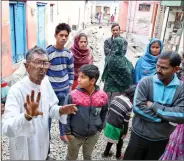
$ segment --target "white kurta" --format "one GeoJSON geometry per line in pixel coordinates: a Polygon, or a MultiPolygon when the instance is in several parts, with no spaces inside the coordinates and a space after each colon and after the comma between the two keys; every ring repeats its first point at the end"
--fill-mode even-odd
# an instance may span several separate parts
{"type": "Polygon", "coordinates": [[[42,85],[37,85],[31,82],[27,75],[26,77],[22,79],[22,80],[11,87],[6,101],[4,117],[2,123],[2,133],[9,137],[10,149],[10,160],[45,160],[47,157],[49,145],[49,128],[48,124],[49,120],[49,116],[52,118],[60,120],[64,124],[66,124],[66,119],[67,115],[60,116],[59,111],[58,100],[52,88],[47,76],[46,75],[41,84],[42,85]],[[35,101],[39,90],[41,93],[41,97],[39,105],[39,110],[43,112],[43,116],[38,116],[37,118],[33,118],[30,122],[26,120],[24,114],[25,113],[24,104],[26,100],[26,96],[27,94],[31,95],[31,90],[35,90],[35,101]]]}

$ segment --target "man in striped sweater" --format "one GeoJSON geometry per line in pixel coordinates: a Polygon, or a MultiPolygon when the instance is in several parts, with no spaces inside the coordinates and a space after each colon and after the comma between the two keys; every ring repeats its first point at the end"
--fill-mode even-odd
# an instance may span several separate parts
{"type": "MultiPolygon", "coordinates": [[[[59,101],[59,105],[63,105],[66,97],[67,95],[71,90],[72,84],[73,86],[74,74],[74,60],[73,55],[69,50],[64,47],[68,39],[71,29],[69,25],[64,23],[60,23],[62,24],[57,25],[55,30],[55,34],[56,44],[51,46],[47,48],[48,57],[51,64],[48,70],[47,74],[49,77],[49,79],[54,90],[57,96],[59,101]]],[[[66,142],[68,141],[64,132],[64,127],[59,121],[60,137],[62,141],[66,142]]],[[[51,121],[50,124],[51,126],[51,121]]]]}

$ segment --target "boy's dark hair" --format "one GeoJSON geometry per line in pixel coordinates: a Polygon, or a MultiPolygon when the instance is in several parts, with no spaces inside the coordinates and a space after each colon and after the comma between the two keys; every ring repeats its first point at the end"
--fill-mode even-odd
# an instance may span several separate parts
{"type": "Polygon", "coordinates": [[[68,34],[71,32],[71,28],[68,24],[64,23],[61,23],[57,25],[55,29],[55,34],[57,35],[60,31],[65,30],[69,33],[68,34]]]}
{"type": "Polygon", "coordinates": [[[37,46],[34,46],[34,47],[27,51],[26,56],[26,61],[30,61],[32,58],[33,54],[43,54],[47,56],[47,52],[43,49],[37,46]]]}
{"type": "Polygon", "coordinates": [[[132,85],[131,87],[126,90],[125,91],[125,97],[126,95],[129,99],[133,99],[136,88],[136,85],[132,85]]]}
{"type": "Polygon", "coordinates": [[[119,28],[120,30],[120,28],[119,24],[116,23],[111,26],[111,31],[114,27],[118,26],[119,28]]]}
{"type": "Polygon", "coordinates": [[[159,55],[159,59],[169,59],[170,65],[173,67],[180,66],[181,60],[181,59],[180,55],[175,52],[171,51],[166,51],[164,52],[159,55]]]}
{"type": "Polygon", "coordinates": [[[79,72],[81,72],[85,75],[89,77],[89,79],[91,79],[95,78],[96,80],[96,82],[94,83],[96,83],[99,77],[100,73],[98,67],[92,64],[88,64],[86,65],[82,65],[84,66],[80,67],[79,72]]]}

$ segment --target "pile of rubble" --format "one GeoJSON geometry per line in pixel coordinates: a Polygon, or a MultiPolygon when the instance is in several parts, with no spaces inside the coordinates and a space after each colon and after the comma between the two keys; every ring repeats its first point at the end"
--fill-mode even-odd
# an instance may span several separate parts
{"type": "Polygon", "coordinates": [[[91,54],[92,54],[94,58],[94,62],[99,62],[102,56],[102,52],[100,52],[101,44],[102,38],[103,40],[102,33],[101,34],[100,29],[97,27],[93,27],[95,28],[90,28],[85,30],[84,32],[87,34],[88,38],[88,45],[91,50],[91,54]]]}

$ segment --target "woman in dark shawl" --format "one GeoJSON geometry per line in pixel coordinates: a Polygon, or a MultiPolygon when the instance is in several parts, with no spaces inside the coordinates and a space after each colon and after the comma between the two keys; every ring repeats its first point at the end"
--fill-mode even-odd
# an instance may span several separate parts
{"type": "Polygon", "coordinates": [[[78,84],[77,82],[78,76],[78,71],[80,67],[86,64],[92,64],[93,62],[93,58],[91,54],[90,55],[90,51],[88,47],[87,49],[88,42],[87,35],[83,33],[81,33],[75,37],[74,44],[71,48],[70,50],[72,51],[74,58],[74,83],[72,87],[72,90],[75,89],[78,84]]]}
{"type": "Polygon", "coordinates": [[[104,71],[102,77],[102,81],[104,81],[105,82],[104,87],[104,91],[106,91],[109,97],[109,102],[116,96],[123,94],[125,90],[127,90],[132,84],[133,86],[133,75],[134,69],[132,64],[125,56],[127,49],[127,45],[125,42],[124,38],[118,37],[119,38],[115,38],[112,42],[111,51],[110,55],[106,58],[106,63],[104,71]]]}

